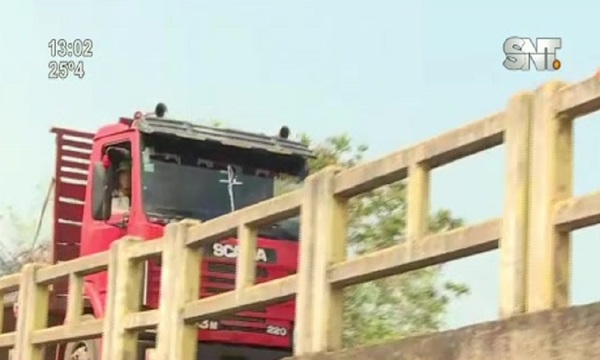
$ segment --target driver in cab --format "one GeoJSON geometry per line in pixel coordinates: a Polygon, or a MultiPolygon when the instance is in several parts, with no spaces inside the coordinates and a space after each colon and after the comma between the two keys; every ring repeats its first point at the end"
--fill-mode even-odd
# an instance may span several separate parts
{"type": "Polygon", "coordinates": [[[117,175],[117,188],[113,191],[112,196],[112,214],[124,214],[128,213],[130,208],[131,186],[131,164],[126,161],[121,161],[116,171],[117,175]]]}

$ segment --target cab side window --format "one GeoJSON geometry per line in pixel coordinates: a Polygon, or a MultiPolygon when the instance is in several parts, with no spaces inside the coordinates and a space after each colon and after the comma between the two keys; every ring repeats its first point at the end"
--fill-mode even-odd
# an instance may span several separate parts
{"type": "MultiPolygon", "coordinates": [[[[127,158],[116,158],[113,167],[113,171],[112,173],[114,177],[112,183],[114,184],[112,193],[111,210],[111,215],[119,215],[128,214],[131,206],[131,157],[127,158]]],[[[110,145],[110,147],[117,147],[126,150],[131,154],[131,146],[129,142],[110,145]]]]}
{"type": "MultiPolygon", "coordinates": [[[[131,144],[128,140],[124,142],[110,143],[105,145],[102,150],[102,158],[107,154],[107,150],[111,147],[111,156],[110,163],[111,171],[107,172],[107,176],[112,177],[106,180],[111,186],[111,215],[121,215],[128,214],[131,206],[131,156],[114,156],[115,153],[120,154],[122,149],[124,154],[131,154],[131,144]]],[[[100,204],[93,204],[93,208],[97,209],[100,204]]]]}

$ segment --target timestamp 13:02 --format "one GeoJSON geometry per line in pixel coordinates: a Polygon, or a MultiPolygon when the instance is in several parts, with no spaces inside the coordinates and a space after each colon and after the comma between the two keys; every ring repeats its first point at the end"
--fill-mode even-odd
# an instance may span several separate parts
{"type": "Polygon", "coordinates": [[[93,41],[90,39],[75,39],[72,41],[68,41],[64,39],[53,39],[49,41],[48,46],[50,50],[50,57],[81,57],[88,58],[93,56],[93,41]]]}

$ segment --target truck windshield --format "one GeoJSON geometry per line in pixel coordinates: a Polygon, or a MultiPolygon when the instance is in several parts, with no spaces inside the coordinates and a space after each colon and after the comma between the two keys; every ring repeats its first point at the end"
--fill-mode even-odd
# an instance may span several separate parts
{"type": "MultiPolygon", "coordinates": [[[[206,221],[273,197],[280,186],[279,177],[266,170],[259,171],[234,164],[221,163],[217,164],[209,160],[196,158],[195,152],[182,146],[178,152],[158,155],[153,147],[147,147],[142,154],[142,193],[145,212],[151,216],[167,219],[195,218],[206,221]]],[[[259,236],[272,239],[299,241],[299,222],[297,218],[282,221],[267,228],[259,230],[259,236]]]]}
{"type": "Polygon", "coordinates": [[[189,166],[159,161],[153,161],[144,165],[143,174],[143,181],[144,201],[146,212],[167,215],[198,218],[204,221],[223,215],[232,211],[232,203],[235,210],[243,208],[269,198],[273,197],[274,185],[274,179],[244,174],[236,174],[234,178],[225,170],[206,169],[201,167],[189,166]]]}

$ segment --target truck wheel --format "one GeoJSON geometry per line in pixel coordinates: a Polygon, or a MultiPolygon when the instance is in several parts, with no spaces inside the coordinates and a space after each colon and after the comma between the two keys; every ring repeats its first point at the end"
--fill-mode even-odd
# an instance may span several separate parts
{"type": "MultiPolygon", "coordinates": [[[[91,339],[93,340],[88,340],[73,342],[66,345],[63,360],[100,360],[100,348],[99,339],[91,339]]],[[[84,315],[81,319],[83,323],[83,321],[94,319],[93,315],[84,315]]]]}
{"type": "Polygon", "coordinates": [[[64,360],[100,360],[100,355],[98,349],[98,340],[90,340],[68,343],[65,350],[64,360]]]}

